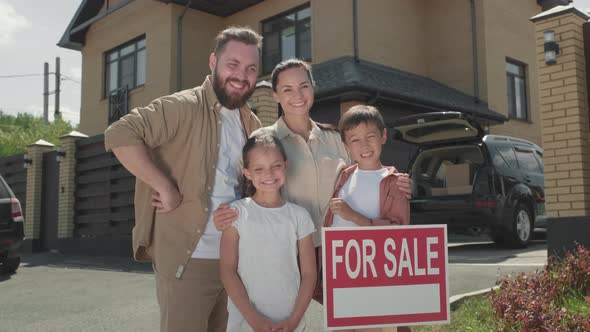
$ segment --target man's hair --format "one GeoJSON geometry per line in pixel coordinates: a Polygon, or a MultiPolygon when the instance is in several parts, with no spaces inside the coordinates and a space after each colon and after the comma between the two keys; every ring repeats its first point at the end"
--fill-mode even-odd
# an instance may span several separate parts
{"type": "Polygon", "coordinates": [[[346,131],[350,130],[355,128],[362,123],[369,124],[374,124],[378,129],[381,135],[383,134],[385,128],[385,124],[383,119],[378,109],[372,106],[364,105],[357,105],[352,107],[342,115],[341,119],[340,119],[338,128],[343,142],[345,142],[345,137],[346,131]]]}
{"type": "Polygon", "coordinates": [[[250,28],[246,27],[231,26],[220,32],[215,39],[214,55],[219,56],[223,52],[228,42],[233,41],[238,41],[243,43],[247,45],[255,45],[260,52],[262,48],[262,37],[256,32],[250,28]]]}
{"type": "Polygon", "coordinates": [[[313,88],[315,84],[312,73],[312,68],[310,64],[300,59],[293,58],[291,59],[285,60],[276,65],[271,74],[271,83],[273,91],[277,92],[277,87],[280,74],[284,71],[288,69],[295,68],[303,68],[306,72],[313,88]]]}

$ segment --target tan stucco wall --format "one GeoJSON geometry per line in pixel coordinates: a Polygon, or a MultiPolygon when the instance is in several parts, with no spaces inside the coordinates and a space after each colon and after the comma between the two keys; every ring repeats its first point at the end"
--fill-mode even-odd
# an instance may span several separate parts
{"type": "Polygon", "coordinates": [[[507,57],[527,64],[528,86],[528,103],[529,121],[510,120],[507,124],[491,127],[491,133],[507,135],[523,138],[541,145],[540,115],[538,85],[538,75],[536,63],[535,34],[535,28],[529,18],[541,12],[541,8],[532,0],[522,1],[497,0],[493,1],[483,1],[485,20],[486,65],[487,83],[487,93],[489,106],[494,110],[507,116],[508,112],[506,73],[505,69],[507,57]]]}
{"type": "MultiPolygon", "coordinates": [[[[470,95],[474,95],[473,76],[473,58],[472,35],[471,6],[470,1],[458,0],[439,1],[435,0],[426,0],[425,13],[425,26],[426,30],[424,48],[427,65],[427,76],[470,95]]],[[[484,29],[484,17],[482,0],[476,2],[476,18],[477,24],[476,29],[477,35],[478,70],[480,98],[486,100],[486,74],[485,70],[486,56],[484,29]]]]}
{"type": "MultiPolygon", "coordinates": [[[[426,23],[425,10],[427,1],[387,0],[389,1],[358,1],[358,35],[359,55],[361,59],[382,64],[388,66],[422,75],[427,75],[425,44],[425,28],[426,23]]],[[[342,19],[352,22],[352,13],[342,19]]]]}
{"type": "MultiPolygon", "coordinates": [[[[224,27],[222,18],[206,13],[189,9],[186,13],[183,19],[182,72],[182,89],[191,88],[202,84],[205,76],[211,73],[208,66],[209,56],[214,47],[214,39],[218,32],[224,27]]],[[[184,10],[183,6],[176,5],[172,4],[172,29],[171,42],[172,48],[171,59],[172,69],[171,76],[173,80],[172,87],[175,92],[177,89],[177,35],[178,27],[177,23],[178,19],[184,10]]]]}
{"type": "Polygon", "coordinates": [[[106,129],[108,120],[108,104],[107,99],[103,98],[104,84],[104,53],[111,49],[143,34],[146,36],[146,82],[144,86],[131,91],[129,95],[129,104],[130,108],[147,104],[156,97],[170,93],[173,81],[172,72],[171,43],[172,25],[171,6],[157,1],[134,1],[93,24],[86,34],[86,43],[82,50],[82,92],[80,124],[80,131],[90,136],[102,133],[106,129]]]}

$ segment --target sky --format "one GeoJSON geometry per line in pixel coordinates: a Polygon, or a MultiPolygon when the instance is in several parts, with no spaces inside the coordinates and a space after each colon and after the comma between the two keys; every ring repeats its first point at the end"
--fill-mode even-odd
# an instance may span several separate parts
{"type": "MultiPolygon", "coordinates": [[[[49,62],[49,72],[55,72],[55,57],[59,56],[61,60],[61,73],[67,78],[62,80],[61,89],[60,108],[65,119],[75,124],[79,123],[80,103],[81,56],[80,52],[61,48],[56,45],[64,32],[82,0],[0,0],[0,110],[7,114],[30,113],[41,117],[43,113],[43,62],[49,62]],[[37,75],[22,77],[5,77],[14,75],[37,75]]],[[[590,11],[590,0],[574,0],[574,5],[585,12],[590,11]]],[[[54,101],[54,95],[49,97],[49,118],[53,119],[54,101]]],[[[49,82],[49,90],[54,91],[55,76],[50,75],[49,82]]]]}

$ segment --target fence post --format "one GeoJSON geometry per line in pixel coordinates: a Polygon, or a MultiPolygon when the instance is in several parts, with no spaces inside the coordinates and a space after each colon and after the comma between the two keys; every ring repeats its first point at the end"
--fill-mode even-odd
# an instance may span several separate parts
{"type": "Polygon", "coordinates": [[[28,158],[30,163],[27,170],[26,208],[26,218],[24,228],[26,239],[23,244],[23,251],[28,253],[38,251],[40,248],[41,223],[42,217],[41,213],[42,195],[43,154],[54,149],[53,144],[43,140],[39,140],[27,147],[28,158]]]}
{"type": "Polygon", "coordinates": [[[59,196],[58,219],[58,240],[66,238],[72,238],[74,230],[75,198],[76,174],[76,141],[82,138],[87,138],[88,136],[73,130],[68,134],[60,137],[61,145],[61,158],[59,166],[59,196]]]}

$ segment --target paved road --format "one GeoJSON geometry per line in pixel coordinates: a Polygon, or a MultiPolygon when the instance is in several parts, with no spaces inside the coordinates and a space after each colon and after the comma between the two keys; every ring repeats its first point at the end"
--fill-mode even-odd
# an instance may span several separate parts
{"type": "MultiPolygon", "coordinates": [[[[127,259],[97,257],[67,257],[57,254],[44,253],[28,256],[15,275],[0,277],[0,297],[2,301],[0,312],[0,332],[104,331],[158,331],[158,310],[155,298],[155,285],[150,265],[131,262],[127,259]]],[[[536,241],[526,250],[510,250],[500,248],[482,238],[450,238],[449,248],[450,294],[455,295],[491,287],[500,276],[508,273],[529,272],[542,268],[546,261],[546,245],[544,241],[536,241]]],[[[321,306],[313,303],[307,311],[306,320],[311,331],[320,331],[322,322],[321,306]]]]}

